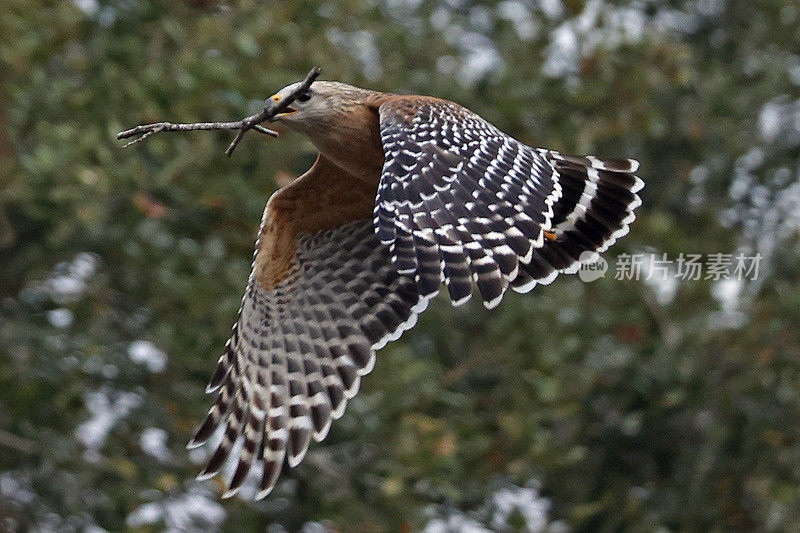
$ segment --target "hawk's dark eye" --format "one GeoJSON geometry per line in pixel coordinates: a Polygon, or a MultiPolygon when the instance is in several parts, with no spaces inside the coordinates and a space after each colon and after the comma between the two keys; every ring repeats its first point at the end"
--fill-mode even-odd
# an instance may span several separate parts
{"type": "Polygon", "coordinates": [[[311,95],[309,91],[305,91],[297,96],[296,99],[301,102],[305,102],[309,100],[311,97],[311,95]]]}

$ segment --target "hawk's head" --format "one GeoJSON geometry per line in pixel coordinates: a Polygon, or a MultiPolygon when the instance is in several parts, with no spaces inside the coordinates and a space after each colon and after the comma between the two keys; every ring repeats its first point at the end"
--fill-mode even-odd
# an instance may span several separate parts
{"type": "MultiPolygon", "coordinates": [[[[284,122],[290,125],[310,127],[322,127],[326,124],[350,112],[356,107],[364,105],[368,97],[376,93],[338,82],[328,81],[315,81],[310,88],[295,96],[294,101],[282,112],[275,116],[273,120],[284,122]]],[[[298,82],[285,87],[269,98],[276,103],[280,102],[296,91],[303,82],[298,82]]]]}

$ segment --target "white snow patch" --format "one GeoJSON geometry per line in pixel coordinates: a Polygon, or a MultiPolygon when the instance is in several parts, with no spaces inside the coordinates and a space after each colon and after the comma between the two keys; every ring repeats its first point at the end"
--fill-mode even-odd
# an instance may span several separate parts
{"type": "Polygon", "coordinates": [[[99,263],[97,256],[87,252],[81,252],[70,262],[57,265],[53,274],[45,284],[52,299],[58,303],[63,304],[72,303],[78,301],[88,287],[88,282],[95,272],[99,263]]]}
{"type": "Polygon", "coordinates": [[[141,435],[139,441],[140,446],[144,452],[161,462],[168,462],[171,458],[171,453],[167,446],[168,433],[161,428],[151,427],[144,430],[141,435]]]}
{"type": "Polygon", "coordinates": [[[525,530],[529,532],[543,532],[549,523],[548,515],[551,505],[549,500],[540,496],[538,484],[530,487],[514,487],[501,490],[493,495],[493,501],[496,508],[491,520],[491,526],[501,530],[507,527],[509,518],[516,509],[525,521],[525,530]]]}
{"type": "MultiPolygon", "coordinates": [[[[512,22],[517,33],[520,39],[524,41],[529,41],[533,39],[537,36],[539,28],[529,10],[523,2],[516,0],[507,0],[500,3],[497,7],[497,13],[499,18],[512,22]]],[[[559,0],[553,0],[557,2],[560,4],[559,0]]]]}
{"type": "Polygon", "coordinates": [[[500,54],[492,40],[484,35],[476,32],[462,32],[457,41],[462,53],[461,64],[458,73],[459,79],[464,86],[472,86],[489,74],[498,70],[502,65],[502,59],[500,54]]]}
{"type": "Polygon", "coordinates": [[[73,4],[80,10],[87,15],[92,16],[98,11],[99,5],[97,0],[73,0],[73,4]]]}
{"type": "Polygon", "coordinates": [[[88,450],[97,453],[103,446],[111,430],[116,424],[120,420],[141,404],[141,398],[137,393],[117,391],[104,387],[98,391],[84,393],[84,399],[87,409],[91,413],[91,418],[78,426],[74,433],[76,437],[88,450]]]}
{"type": "Polygon", "coordinates": [[[218,531],[226,517],[226,513],[223,507],[208,497],[205,493],[195,490],[185,494],[168,497],[156,502],[148,502],[141,505],[128,515],[126,519],[126,525],[130,528],[139,528],[164,523],[164,531],[170,532],[197,531],[218,531]]]}
{"type": "Polygon", "coordinates": [[[743,280],[730,278],[717,281],[712,286],[711,293],[714,298],[720,305],[721,310],[717,312],[711,313],[709,320],[712,329],[737,329],[742,327],[747,319],[745,313],[740,310],[741,304],[741,297],[743,292],[744,284],[743,280]]]}
{"type": "Polygon", "coordinates": [[[478,522],[467,517],[459,513],[454,513],[447,517],[443,518],[436,518],[428,522],[423,530],[423,533],[492,533],[492,530],[486,528],[478,522]]]}
{"type": "Polygon", "coordinates": [[[49,323],[54,327],[62,329],[67,328],[74,322],[74,315],[69,309],[64,308],[60,308],[46,311],[46,317],[49,323]]]}
{"type": "Polygon", "coordinates": [[[661,306],[665,306],[673,302],[679,287],[679,279],[675,270],[666,258],[657,254],[650,254],[650,260],[642,263],[642,275],[645,283],[653,289],[657,301],[661,306]]]}
{"type": "Polygon", "coordinates": [[[326,36],[331,43],[343,48],[351,54],[360,64],[363,70],[365,77],[369,80],[376,80],[382,73],[382,68],[380,51],[377,45],[374,34],[365,30],[361,30],[350,32],[345,32],[336,27],[330,27],[326,32],[326,36]]]}
{"type": "Polygon", "coordinates": [[[546,531],[566,531],[566,526],[558,521],[550,521],[548,515],[551,508],[551,502],[540,495],[540,483],[533,479],[523,487],[512,485],[506,486],[492,493],[480,509],[468,513],[457,509],[447,508],[443,514],[439,514],[430,519],[423,530],[424,533],[484,533],[496,531],[508,531],[512,529],[509,523],[512,517],[521,517],[523,522],[521,530],[531,533],[542,533],[546,531]]]}
{"type": "Polygon", "coordinates": [[[8,501],[16,502],[23,505],[32,503],[36,497],[35,493],[32,491],[29,480],[13,471],[8,471],[0,475],[0,494],[8,501]]]}
{"type": "Polygon", "coordinates": [[[564,10],[563,4],[561,0],[539,0],[539,7],[544,14],[548,19],[553,20],[557,19],[563,16],[564,10]]]}
{"type": "Polygon", "coordinates": [[[149,371],[153,373],[158,373],[163,371],[166,367],[167,359],[167,355],[152,343],[148,341],[138,340],[129,344],[128,349],[128,356],[134,363],[146,365],[149,371]]]}

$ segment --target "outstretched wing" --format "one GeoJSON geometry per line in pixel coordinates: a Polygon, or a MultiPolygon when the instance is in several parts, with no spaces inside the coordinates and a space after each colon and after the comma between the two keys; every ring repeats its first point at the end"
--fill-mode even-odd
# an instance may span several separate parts
{"type": "Polygon", "coordinates": [[[399,272],[415,276],[420,293],[427,298],[436,294],[443,280],[455,305],[469,300],[474,282],[487,308],[496,306],[509,286],[524,293],[538,283],[549,283],[558,272],[576,272],[582,252],[600,252],[626,231],[640,202],[636,194],[643,182],[633,175],[638,164],[631,160],[602,160],[591,157],[568,157],[549,150],[531,148],[513,139],[467,109],[453,103],[432,98],[392,96],[379,106],[380,130],[385,158],[374,214],[374,223],[381,242],[389,246],[399,272]]]}
{"type": "Polygon", "coordinates": [[[203,445],[220,427],[224,427],[221,441],[200,477],[213,477],[231,455],[237,441],[242,441],[238,461],[226,495],[232,495],[241,486],[255,462],[263,465],[258,499],[271,492],[286,457],[291,467],[302,461],[312,438],[318,441],[326,436],[332,419],[340,417],[347,401],[358,391],[360,377],[373,369],[375,351],[415,324],[417,314],[427,305],[411,276],[399,274],[391,262],[388,248],[380,244],[370,220],[376,190],[357,180],[321,156],[312,168],[297,180],[271,197],[264,214],[251,275],[236,324],[207,390],[218,394],[214,405],[189,446],[203,445]]]}

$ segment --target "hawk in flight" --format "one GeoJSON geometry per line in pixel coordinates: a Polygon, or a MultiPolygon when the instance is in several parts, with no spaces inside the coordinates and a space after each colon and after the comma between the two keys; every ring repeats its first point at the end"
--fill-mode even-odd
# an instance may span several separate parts
{"type": "Polygon", "coordinates": [[[360,379],[373,368],[376,351],[411,327],[443,284],[454,306],[465,303],[475,292],[487,308],[495,307],[509,288],[521,293],[551,282],[559,272],[576,273],[582,259],[601,253],[629,230],[644,182],[634,175],[639,163],[629,159],[601,159],[590,156],[570,156],[523,144],[458,104],[428,96],[406,96],[370,91],[335,82],[316,81],[309,85],[291,84],[270,98],[274,104],[284,101],[280,112],[268,117],[308,136],[320,153],[310,170],[270,197],[261,222],[251,274],[237,320],[207,391],[217,393],[215,402],[189,446],[202,446],[219,430],[222,438],[200,478],[213,477],[238,448],[235,469],[225,496],[235,494],[256,463],[261,468],[258,498],[266,496],[274,487],[285,459],[293,467],[301,462],[312,440],[321,441],[359,388],[360,379]]]}

